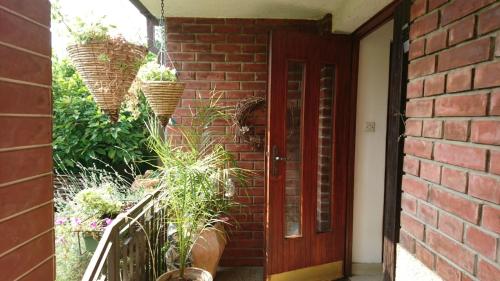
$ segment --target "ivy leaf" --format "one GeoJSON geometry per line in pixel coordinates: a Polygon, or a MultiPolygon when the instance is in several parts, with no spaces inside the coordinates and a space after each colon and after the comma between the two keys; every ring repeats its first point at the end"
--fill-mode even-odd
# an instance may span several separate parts
{"type": "Polygon", "coordinates": [[[116,151],[114,149],[110,149],[107,154],[110,159],[114,159],[115,155],[116,155],[116,151]]]}

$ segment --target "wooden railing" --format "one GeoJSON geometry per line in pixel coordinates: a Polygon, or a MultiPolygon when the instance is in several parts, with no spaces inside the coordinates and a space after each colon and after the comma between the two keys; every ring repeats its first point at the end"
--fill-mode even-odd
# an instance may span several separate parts
{"type": "Polygon", "coordinates": [[[105,230],[94,254],[86,270],[82,281],[92,281],[96,280],[103,281],[154,281],[162,273],[166,271],[165,259],[161,249],[166,239],[167,225],[165,221],[165,207],[160,203],[162,194],[159,190],[146,197],[126,212],[119,215],[105,230]]]}

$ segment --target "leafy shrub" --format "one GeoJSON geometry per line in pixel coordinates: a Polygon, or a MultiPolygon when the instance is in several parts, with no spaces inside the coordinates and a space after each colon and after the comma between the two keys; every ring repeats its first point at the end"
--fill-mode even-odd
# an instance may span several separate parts
{"type": "Polygon", "coordinates": [[[53,129],[53,138],[54,158],[59,159],[62,166],[58,165],[57,169],[65,168],[72,172],[77,172],[81,169],[74,163],[78,163],[86,167],[104,167],[106,163],[119,172],[123,172],[134,162],[140,163],[140,170],[144,170],[148,167],[143,160],[147,160],[152,155],[145,144],[148,136],[145,122],[150,115],[145,98],[142,94],[138,96],[131,95],[122,107],[118,122],[114,124],[110,122],[107,116],[103,114],[95,103],[92,96],[75,70],[68,60],[60,60],[53,58],[53,106],[54,110],[53,129]]]}

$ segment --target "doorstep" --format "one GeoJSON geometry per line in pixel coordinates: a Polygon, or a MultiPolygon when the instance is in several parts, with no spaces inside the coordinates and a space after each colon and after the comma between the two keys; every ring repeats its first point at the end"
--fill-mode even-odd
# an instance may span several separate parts
{"type": "MultiPolygon", "coordinates": [[[[214,281],[263,281],[263,267],[224,267],[218,269],[216,277],[214,281]]],[[[371,275],[362,275],[354,276],[349,278],[341,279],[347,281],[383,281],[383,275],[379,274],[371,275]]]]}

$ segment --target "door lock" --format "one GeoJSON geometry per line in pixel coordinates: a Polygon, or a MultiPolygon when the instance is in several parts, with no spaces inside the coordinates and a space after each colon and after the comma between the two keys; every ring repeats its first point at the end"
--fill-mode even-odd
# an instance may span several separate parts
{"type": "Polygon", "coordinates": [[[277,145],[273,145],[272,152],[272,175],[276,177],[277,175],[278,177],[278,161],[286,161],[287,159],[286,157],[282,157],[278,156],[278,152],[279,153],[277,145]]]}

